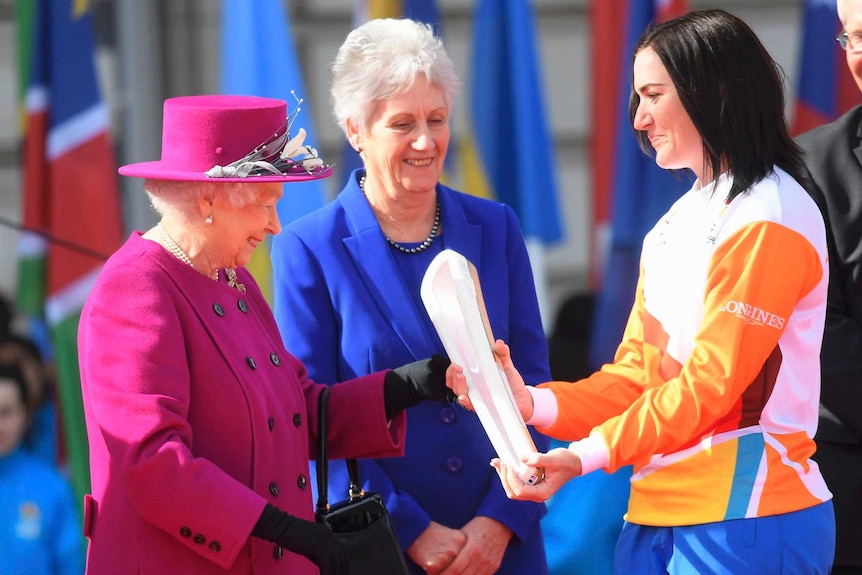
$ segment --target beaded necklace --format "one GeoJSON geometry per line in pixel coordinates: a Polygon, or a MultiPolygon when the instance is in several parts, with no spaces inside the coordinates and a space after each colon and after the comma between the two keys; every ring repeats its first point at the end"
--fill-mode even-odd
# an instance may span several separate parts
{"type": "MultiPolygon", "coordinates": [[[[170,253],[193,269],[196,269],[190,258],[179,246],[167,232],[159,221],[157,226],[160,236],[166,247],[170,253]]],[[[232,268],[225,268],[228,280],[228,286],[236,289],[246,294],[246,289],[243,283],[239,283],[236,271],[232,268]]],[[[218,281],[219,277],[218,269],[216,269],[213,280],[218,281]]]]}
{"type": "MultiPolygon", "coordinates": [[[[440,204],[437,200],[434,221],[428,237],[416,247],[410,248],[405,247],[392,239],[384,233],[384,237],[391,246],[406,254],[413,254],[421,252],[425,250],[431,245],[438,234],[440,223],[440,204]]],[[[361,176],[359,182],[359,186],[364,196],[365,194],[365,176],[361,176]]]]}
{"type": "Polygon", "coordinates": [[[192,268],[196,269],[189,257],[178,245],[163,227],[160,221],[157,226],[160,235],[169,252],[177,258],[185,263],[192,268]]]}

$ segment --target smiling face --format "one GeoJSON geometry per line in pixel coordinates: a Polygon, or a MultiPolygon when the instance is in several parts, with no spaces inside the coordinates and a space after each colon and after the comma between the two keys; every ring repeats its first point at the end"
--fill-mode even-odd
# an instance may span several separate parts
{"type": "Polygon", "coordinates": [[[419,193],[433,190],[440,178],[450,139],[449,110],[443,91],[431,84],[420,74],[410,89],[392,98],[378,101],[364,131],[358,132],[349,122],[348,135],[352,144],[362,150],[368,180],[385,189],[388,195],[419,193]]]}
{"type": "Polygon", "coordinates": [[[219,223],[218,227],[213,226],[213,240],[219,247],[218,252],[224,254],[224,260],[220,265],[233,268],[247,265],[256,247],[269,235],[276,235],[282,230],[276,208],[277,201],[283,196],[283,185],[277,182],[262,184],[248,184],[250,200],[239,206],[230,204],[229,200],[217,194],[213,206],[213,219],[219,223]]]}
{"type": "Polygon", "coordinates": [[[655,152],[657,165],[665,169],[690,169],[704,182],[704,156],[702,139],[686,111],[667,70],[653,49],[647,46],[636,55],[633,68],[634,87],[640,99],[634,119],[633,125],[634,129],[645,132],[655,152]]]}

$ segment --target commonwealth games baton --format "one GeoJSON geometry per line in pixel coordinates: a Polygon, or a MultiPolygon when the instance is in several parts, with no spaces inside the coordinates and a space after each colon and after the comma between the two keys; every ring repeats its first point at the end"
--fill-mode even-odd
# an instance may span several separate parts
{"type": "Polygon", "coordinates": [[[504,372],[492,350],[493,338],[476,269],[464,256],[450,249],[445,249],[433,259],[423,278],[420,296],[451,361],[462,367],[468,386],[468,395],[484,429],[501,461],[517,470],[519,479],[526,484],[536,484],[542,480],[543,470],[528,466],[520,460],[537,449],[516,404],[504,372]]]}

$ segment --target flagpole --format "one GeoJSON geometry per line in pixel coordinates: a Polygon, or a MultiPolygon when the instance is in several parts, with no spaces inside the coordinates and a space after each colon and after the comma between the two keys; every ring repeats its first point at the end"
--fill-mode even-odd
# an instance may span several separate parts
{"type": "MultiPolygon", "coordinates": [[[[161,29],[157,2],[141,2],[137,0],[116,0],[116,17],[119,67],[126,100],[121,102],[123,130],[119,164],[160,157],[160,128],[162,110],[162,94],[161,43],[153,40],[152,31],[161,29]]],[[[123,178],[121,182],[123,211],[127,234],[134,230],[146,230],[155,223],[155,215],[141,189],[140,182],[130,178],[123,178]]]]}

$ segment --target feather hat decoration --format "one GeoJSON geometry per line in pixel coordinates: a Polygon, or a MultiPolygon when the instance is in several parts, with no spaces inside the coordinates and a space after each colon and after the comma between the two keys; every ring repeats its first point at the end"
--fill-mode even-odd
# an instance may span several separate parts
{"type": "Polygon", "coordinates": [[[305,144],[305,130],[298,128],[295,135],[291,137],[291,129],[298,114],[302,100],[297,99],[297,104],[292,114],[287,115],[287,104],[284,100],[251,96],[221,95],[203,95],[169,98],[164,104],[161,160],[129,164],[121,167],[119,173],[126,176],[169,180],[241,182],[296,182],[329,177],[332,172],[331,167],[320,158],[315,148],[305,144]]]}

